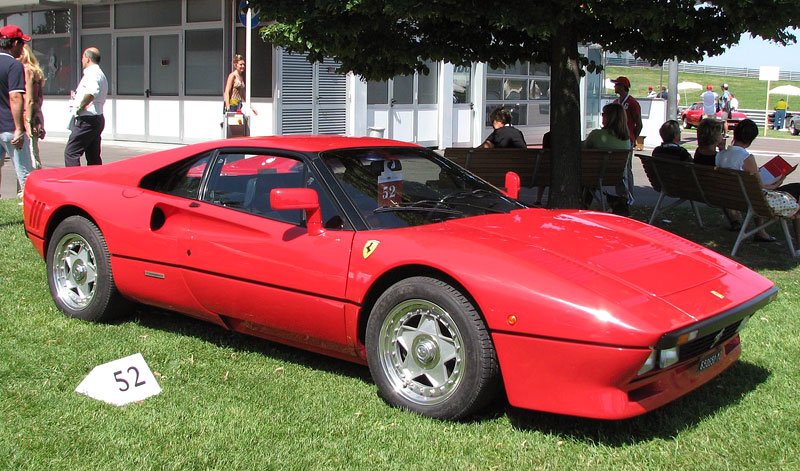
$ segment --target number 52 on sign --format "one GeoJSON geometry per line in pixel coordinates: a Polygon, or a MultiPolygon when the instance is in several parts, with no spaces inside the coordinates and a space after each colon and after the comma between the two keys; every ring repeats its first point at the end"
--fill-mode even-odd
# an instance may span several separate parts
{"type": "Polygon", "coordinates": [[[101,401],[120,406],[139,401],[160,393],[161,389],[149,367],[140,352],[132,355],[97,366],[90,372],[78,386],[75,391],[101,401]]]}

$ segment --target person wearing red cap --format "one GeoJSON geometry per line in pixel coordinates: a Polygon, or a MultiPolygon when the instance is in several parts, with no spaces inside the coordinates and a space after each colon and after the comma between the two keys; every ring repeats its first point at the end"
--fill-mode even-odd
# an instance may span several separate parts
{"type": "Polygon", "coordinates": [[[23,116],[24,109],[25,78],[23,65],[17,60],[21,53],[25,42],[30,41],[30,37],[24,34],[17,25],[6,25],[0,29],[0,166],[6,153],[10,155],[15,168],[21,195],[28,175],[32,169],[32,163],[28,148],[23,116]]]}
{"type": "Polygon", "coordinates": [[[636,139],[640,134],[643,127],[641,117],[641,107],[637,100],[629,94],[631,83],[627,77],[621,76],[611,81],[614,83],[614,91],[619,97],[613,102],[621,104],[626,112],[628,128],[630,132],[631,142],[632,146],[636,144],[636,139]]]}
{"type": "Polygon", "coordinates": [[[709,84],[706,88],[705,92],[701,94],[701,98],[703,103],[703,118],[709,117],[714,118],[716,117],[716,106],[718,95],[717,93],[713,92],[713,86],[709,84]]]}

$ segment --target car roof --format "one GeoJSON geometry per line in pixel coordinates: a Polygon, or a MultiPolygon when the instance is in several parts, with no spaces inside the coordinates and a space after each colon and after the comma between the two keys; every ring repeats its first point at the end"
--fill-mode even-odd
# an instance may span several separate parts
{"type": "Polygon", "coordinates": [[[369,137],[352,137],[336,135],[283,135],[279,136],[266,136],[225,139],[206,143],[208,147],[251,147],[276,148],[301,152],[319,152],[332,149],[372,147],[420,147],[416,144],[388,139],[369,137]]]}

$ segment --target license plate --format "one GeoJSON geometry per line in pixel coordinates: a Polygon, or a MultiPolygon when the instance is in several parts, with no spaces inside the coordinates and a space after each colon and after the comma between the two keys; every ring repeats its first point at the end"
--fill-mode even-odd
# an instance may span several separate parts
{"type": "Polygon", "coordinates": [[[698,364],[698,370],[702,371],[708,368],[717,363],[721,359],[722,353],[721,349],[718,350],[711,354],[701,358],[698,364]]]}

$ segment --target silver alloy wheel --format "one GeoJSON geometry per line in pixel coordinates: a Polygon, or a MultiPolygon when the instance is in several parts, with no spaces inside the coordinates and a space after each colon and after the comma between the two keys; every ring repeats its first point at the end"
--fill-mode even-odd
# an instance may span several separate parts
{"type": "Polygon", "coordinates": [[[75,310],[84,309],[92,300],[96,292],[97,264],[94,252],[86,239],[74,232],[61,237],[53,254],[51,275],[56,289],[58,298],[69,308],[75,310]]]}
{"type": "Polygon", "coordinates": [[[423,405],[431,405],[443,403],[454,393],[463,378],[464,360],[463,338],[452,316],[438,305],[424,299],[412,299],[403,302],[394,307],[384,320],[380,330],[379,345],[380,363],[395,391],[409,401],[423,405]]]}

